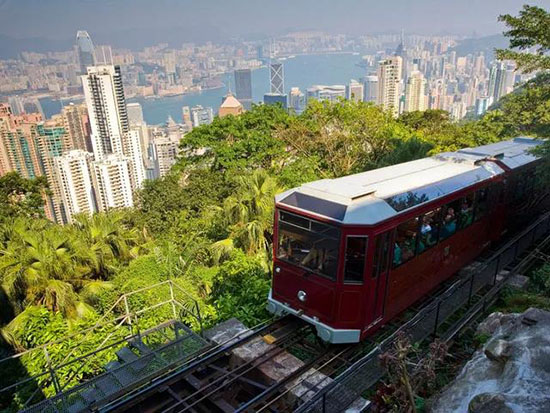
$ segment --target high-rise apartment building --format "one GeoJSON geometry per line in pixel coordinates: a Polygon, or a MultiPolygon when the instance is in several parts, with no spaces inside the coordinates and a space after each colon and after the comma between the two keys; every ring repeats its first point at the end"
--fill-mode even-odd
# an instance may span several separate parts
{"type": "Polygon", "coordinates": [[[402,73],[402,58],[399,56],[393,56],[379,62],[378,73],[378,99],[377,103],[381,105],[386,110],[390,110],[395,117],[399,115],[400,94],[402,73]]]}
{"type": "Polygon", "coordinates": [[[270,67],[270,93],[282,95],[285,94],[284,89],[284,67],[282,63],[278,62],[271,62],[270,67]]]}
{"type": "Polygon", "coordinates": [[[404,110],[408,112],[413,111],[422,111],[426,110],[426,96],[425,92],[426,86],[426,80],[423,75],[420,71],[412,71],[407,79],[407,83],[405,95],[405,106],[404,110]]]}
{"type": "Polygon", "coordinates": [[[82,77],[85,98],[90,118],[92,146],[95,160],[99,161],[109,154],[113,153],[123,155],[123,142],[124,134],[128,132],[129,126],[127,111],[121,75],[120,66],[106,65],[89,67],[86,75],[82,77]]]}
{"type": "Polygon", "coordinates": [[[165,176],[176,162],[179,151],[179,138],[172,136],[155,137],[151,144],[157,177],[165,176]]]}
{"type": "Polygon", "coordinates": [[[128,120],[130,125],[140,125],[145,123],[144,120],[142,107],[139,103],[135,102],[136,103],[129,103],[125,106],[127,106],[127,112],[128,120]]]}
{"type": "Polygon", "coordinates": [[[364,93],[363,100],[366,102],[372,102],[376,103],[378,100],[378,76],[374,75],[370,75],[363,78],[364,93]]]}
{"type": "Polygon", "coordinates": [[[196,105],[191,110],[191,116],[193,127],[196,127],[212,123],[213,119],[213,109],[210,107],[204,107],[200,105],[196,105]]]}
{"type": "Polygon", "coordinates": [[[502,97],[513,91],[515,82],[515,67],[512,63],[499,61],[494,64],[491,68],[489,78],[489,96],[492,97],[494,102],[496,102],[502,97]]]}
{"type": "Polygon", "coordinates": [[[72,103],[62,108],[61,115],[63,119],[63,124],[66,131],[71,142],[69,146],[72,149],[78,149],[92,152],[92,147],[90,137],[90,127],[89,123],[88,112],[85,105],[75,105],[72,103]]]}
{"type": "Polygon", "coordinates": [[[80,74],[87,74],[87,67],[95,65],[95,58],[94,47],[91,39],[89,35],[86,31],[78,31],[76,37],[76,43],[75,47],[76,51],[77,59],[80,69],[80,74]]]}
{"type": "Polygon", "coordinates": [[[289,93],[288,102],[289,109],[293,110],[297,115],[301,114],[306,108],[306,104],[307,104],[305,95],[302,93],[298,87],[292,87],[289,93]]]}
{"type": "Polygon", "coordinates": [[[191,111],[189,107],[190,106],[183,106],[182,109],[182,120],[188,132],[189,131],[193,128],[193,123],[191,117],[191,111]]]}
{"type": "Polygon", "coordinates": [[[63,207],[64,222],[72,223],[74,215],[78,213],[91,214],[96,211],[96,206],[92,182],[91,164],[92,158],[92,154],[82,150],[73,150],[67,152],[61,156],[54,158],[54,168],[56,180],[59,190],[63,207]]]}
{"type": "Polygon", "coordinates": [[[252,103],[252,84],[251,69],[239,69],[234,71],[235,85],[235,89],[236,97],[246,110],[250,110],[252,103]]]}
{"type": "Polygon", "coordinates": [[[355,80],[352,79],[348,85],[346,87],[346,97],[348,100],[352,100],[356,102],[358,102],[363,101],[364,89],[363,85],[355,80]]]}
{"type": "Polygon", "coordinates": [[[146,173],[144,165],[143,152],[142,148],[144,144],[142,136],[143,131],[142,127],[138,125],[130,129],[126,135],[124,141],[124,155],[128,158],[129,164],[130,179],[132,188],[134,190],[141,188],[143,182],[146,178],[146,173]]]}
{"type": "Polygon", "coordinates": [[[133,207],[132,187],[130,179],[130,171],[128,159],[114,154],[110,154],[105,156],[102,160],[93,162],[92,166],[93,170],[93,179],[97,203],[100,211],[107,211],[114,208],[133,207]]]}

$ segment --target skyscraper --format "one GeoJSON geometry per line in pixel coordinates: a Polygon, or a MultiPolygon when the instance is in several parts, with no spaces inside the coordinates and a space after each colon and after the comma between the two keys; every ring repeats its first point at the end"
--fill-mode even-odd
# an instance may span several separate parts
{"type": "Polygon", "coordinates": [[[288,104],[289,108],[294,110],[297,115],[301,114],[306,108],[306,98],[304,94],[300,90],[298,87],[292,87],[289,94],[288,104]]]}
{"type": "Polygon", "coordinates": [[[66,153],[59,157],[54,158],[55,171],[56,181],[60,191],[63,208],[64,220],[69,223],[73,223],[73,216],[78,213],[83,213],[90,214],[96,211],[96,207],[91,177],[92,176],[90,168],[92,157],[91,153],[81,150],[74,150],[66,153]]]}
{"type": "Polygon", "coordinates": [[[124,140],[124,155],[128,158],[129,164],[130,179],[132,190],[135,190],[141,188],[143,182],[146,178],[146,174],[144,164],[142,146],[143,139],[142,138],[142,127],[138,125],[131,128],[127,133],[124,140]]]}
{"type": "Polygon", "coordinates": [[[282,63],[278,62],[270,62],[270,93],[274,94],[278,94],[280,95],[285,94],[284,89],[284,68],[282,63]]]}
{"type": "Polygon", "coordinates": [[[264,94],[264,99],[263,97],[264,104],[269,105],[279,105],[283,107],[281,108],[287,109],[288,104],[287,99],[287,95],[283,94],[267,93],[268,94],[264,94]]]}
{"type": "Polygon", "coordinates": [[[246,110],[250,110],[252,103],[252,90],[251,69],[239,69],[234,71],[235,85],[235,89],[236,97],[246,110]]]}
{"type": "Polygon", "coordinates": [[[515,82],[515,66],[508,62],[499,61],[491,67],[489,81],[489,96],[493,98],[493,102],[497,102],[501,97],[513,91],[515,82]]]}
{"type": "Polygon", "coordinates": [[[128,117],[122,81],[120,67],[111,65],[89,66],[87,74],[82,77],[85,98],[90,118],[92,136],[91,137],[95,161],[103,159],[107,155],[112,153],[123,155],[123,135],[129,131],[128,117]]]}
{"type": "Polygon", "coordinates": [[[70,149],[79,149],[92,152],[91,143],[88,130],[89,124],[88,113],[86,107],[82,105],[76,105],[72,104],[63,107],[61,115],[63,119],[64,128],[68,135],[71,142],[70,149]]]}
{"type": "Polygon", "coordinates": [[[382,105],[385,110],[390,110],[394,116],[398,116],[399,112],[400,90],[400,85],[402,73],[402,58],[399,56],[393,56],[379,62],[378,73],[378,104],[382,105]]]}
{"type": "Polygon", "coordinates": [[[408,79],[405,96],[405,111],[409,112],[412,111],[424,111],[426,108],[426,97],[425,92],[426,84],[426,80],[423,75],[420,71],[412,71],[408,79]]]}
{"type": "Polygon", "coordinates": [[[346,97],[348,100],[352,100],[358,102],[363,100],[364,90],[364,89],[363,85],[355,80],[352,79],[348,85],[346,87],[346,97]]]}
{"type": "Polygon", "coordinates": [[[80,68],[80,74],[87,74],[87,67],[95,65],[95,60],[94,47],[91,39],[89,35],[86,31],[78,31],[76,37],[76,45],[75,45],[78,63],[80,68]]]}
{"type": "Polygon", "coordinates": [[[161,137],[156,137],[151,144],[152,148],[154,162],[158,177],[165,176],[169,171],[171,167],[175,164],[179,151],[179,138],[172,136],[163,136],[161,137]]]}
{"type": "Polygon", "coordinates": [[[337,102],[341,98],[346,98],[346,87],[343,85],[333,85],[329,86],[323,85],[315,85],[307,89],[307,100],[312,99],[323,100],[327,100],[331,102],[337,102]]]}
{"type": "Polygon", "coordinates": [[[374,75],[370,75],[363,78],[364,93],[363,100],[366,102],[372,102],[376,103],[378,100],[378,76],[374,75]]]}

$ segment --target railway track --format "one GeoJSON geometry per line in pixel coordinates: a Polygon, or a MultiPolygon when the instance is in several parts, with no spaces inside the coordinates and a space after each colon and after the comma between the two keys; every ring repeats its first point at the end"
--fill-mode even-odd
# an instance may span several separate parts
{"type": "MultiPolygon", "coordinates": [[[[263,324],[252,330],[242,331],[217,345],[213,345],[181,367],[171,371],[122,397],[94,409],[101,412],[135,412],[167,413],[178,412],[323,411],[338,411],[355,401],[361,401],[361,393],[378,381],[383,373],[378,366],[378,354],[388,348],[398,330],[406,330],[414,338],[423,339],[436,336],[449,340],[485,310],[496,298],[503,282],[496,277],[505,269],[510,274],[524,271],[550,247],[550,236],[535,244],[535,232],[528,233],[524,231],[497,250],[491,251],[481,258],[482,265],[496,268],[484,281],[483,288],[478,288],[477,279],[463,274],[452,278],[437,291],[427,297],[364,342],[350,345],[327,345],[318,339],[309,325],[298,319],[288,316],[263,324]],[[265,370],[279,370],[279,376],[266,380],[265,370]],[[255,349],[252,354],[245,357],[240,354],[247,348],[255,349]],[[436,328],[423,323],[429,319],[436,328]],[[354,372],[363,375],[354,381],[354,372]],[[458,306],[466,310],[456,313],[458,306]],[[455,305],[452,313],[446,308],[455,305]],[[495,261],[495,256],[503,257],[495,261]]],[[[549,229],[550,221],[547,216],[545,232],[549,229]]]]}

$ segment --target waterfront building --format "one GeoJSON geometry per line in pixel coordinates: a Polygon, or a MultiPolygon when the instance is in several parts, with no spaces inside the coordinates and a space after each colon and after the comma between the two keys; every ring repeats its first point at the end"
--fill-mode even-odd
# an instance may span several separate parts
{"type": "Polygon", "coordinates": [[[60,192],[63,209],[63,220],[67,223],[72,223],[75,214],[80,213],[91,214],[97,210],[92,182],[91,166],[92,154],[82,150],[78,149],[69,151],[61,156],[54,158],[55,172],[56,182],[60,192]]]}
{"type": "Polygon", "coordinates": [[[378,100],[378,76],[374,75],[368,75],[363,80],[364,91],[363,100],[366,102],[372,102],[376,103],[378,100]]]}
{"type": "Polygon", "coordinates": [[[145,123],[144,120],[142,107],[139,103],[135,102],[136,103],[129,103],[126,105],[127,109],[128,120],[130,125],[140,125],[145,123]]]}
{"type": "Polygon", "coordinates": [[[86,31],[78,31],[76,37],[76,43],[75,47],[77,60],[79,65],[81,74],[86,74],[88,66],[93,66],[95,63],[95,59],[94,46],[91,39],[89,35],[86,31]]]}
{"type": "Polygon", "coordinates": [[[377,103],[381,105],[386,110],[390,110],[394,116],[399,116],[400,88],[402,73],[402,58],[399,56],[392,56],[392,57],[379,61],[378,74],[378,99],[377,103]]]}
{"type": "Polygon", "coordinates": [[[239,69],[234,71],[235,89],[236,97],[238,100],[246,110],[250,110],[252,103],[252,78],[250,69],[239,69]]]}
{"type": "Polygon", "coordinates": [[[281,95],[285,94],[284,89],[284,67],[282,63],[278,62],[270,62],[270,93],[275,94],[281,95]]]}
{"type": "Polygon", "coordinates": [[[264,104],[269,105],[281,105],[284,109],[288,109],[287,96],[286,94],[266,93],[268,94],[265,94],[263,100],[264,104]]]}
{"type": "Polygon", "coordinates": [[[420,71],[413,71],[407,79],[407,83],[405,97],[405,105],[404,109],[406,112],[415,111],[422,111],[426,110],[426,96],[425,92],[426,86],[426,80],[423,75],[420,71]]]}
{"type": "Polygon", "coordinates": [[[300,90],[298,87],[293,87],[290,91],[288,99],[288,104],[289,108],[293,110],[298,115],[302,113],[306,108],[306,98],[304,94],[300,90]]]}
{"type": "Polygon", "coordinates": [[[359,102],[363,100],[364,90],[364,89],[363,85],[355,80],[352,79],[348,85],[346,87],[346,97],[348,100],[352,100],[356,102],[359,102]]]}
{"type": "Polygon", "coordinates": [[[320,100],[327,100],[331,102],[337,102],[341,98],[346,98],[346,86],[342,85],[333,85],[329,86],[323,85],[315,85],[307,89],[307,100],[313,99],[320,100]]]}
{"type": "Polygon", "coordinates": [[[218,114],[219,117],[223,117],[229,115],[236,116],[242,114],[244,110],[243,106],[240,101],[235,98],[230,92],[228,95],[224,97],[222,104],[219,109],[218,114]]]}
{"type": "Polygon", "coordinates": [[[198,105],[191,108],[191,115],[193,127],[197,127],[203,125],[212,123],[214,114],[213,113],[213,109],[210,107],[205,107],[198,105]]]}

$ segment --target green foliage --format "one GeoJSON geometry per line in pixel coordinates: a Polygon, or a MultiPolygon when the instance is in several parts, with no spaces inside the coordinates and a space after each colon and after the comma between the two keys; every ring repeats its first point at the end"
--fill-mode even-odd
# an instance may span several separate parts
{"type": "Polygon", "coordinates": [[[550,56],[547,55],[550,50],[550,12],[540,7],[524,5],[518,17],[507,14],[499,16],[499,20],[504,22],[509,29],[503,34],[510,38],[510,49],[497,49],[497,57],[502,60],[510,59],[515,61],[519,69],[526,73],[538,70],[550,70],[550,56]],[[525,50],[532,48],[536,49],[534,54],[519,52],[513,49],[525,50]]]}
{"type": "Polygon", "coordinates": [[[258,258],[248,257],[236,251],[231,258],[222,264],[214,278],[212,290],[212,299],[217,311],[220,321],[235,317],[246,325],[251,327],[265,320],[268,316],[265,306],[270,284],[269,274],[265,270],[263,264],[258,258]]]}
{"type": "Polygon", "coordinates": [[[18,216],[22,216],[30,218],[44,217],[44,202],[43,195],[47,192],[48,186],[45,177],[40,177],[33,179],[25,179],[15,172],[10,172],[0,177],[0,223],[3,221],[8,221],[18,216]]]}
{"type": "Polygon", "coordinates": [[[531,292],[535,293],[539,293],[545,295],[550,298],[550,263],[547,263],[542,266],[531,273],[529,283],[529,288],[531,292]]]}

